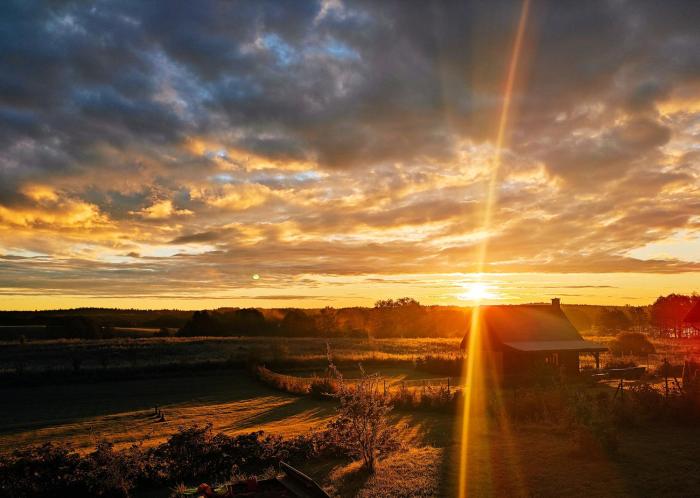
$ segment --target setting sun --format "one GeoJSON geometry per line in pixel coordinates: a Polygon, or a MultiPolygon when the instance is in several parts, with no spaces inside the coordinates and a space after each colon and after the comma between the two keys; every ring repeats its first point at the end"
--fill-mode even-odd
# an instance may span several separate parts
{"type": "Polygon", "coordinates": [[[463,284],[466,290],[466,291],[458,295],[459,300],[470,301],[476,303],[489,299],[493,299],[497,297],[491,290],[487,284],[480,282],[472,282],[474,283],[463,284]]]}

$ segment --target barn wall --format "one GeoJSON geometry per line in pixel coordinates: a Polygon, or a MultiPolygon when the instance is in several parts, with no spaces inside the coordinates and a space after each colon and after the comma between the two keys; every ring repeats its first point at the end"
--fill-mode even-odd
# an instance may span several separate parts
{"type": "Polygon", "coordinates": [[[579,356],[578,352],[565,351],[551,352],[531,352],[505,351],[503,355],[502,367],[504,380],[517,382],[531,380],[535,378],[549,375],[558,376],[563,373],[566,375],[577,375],[579,371],[579,356]]]}

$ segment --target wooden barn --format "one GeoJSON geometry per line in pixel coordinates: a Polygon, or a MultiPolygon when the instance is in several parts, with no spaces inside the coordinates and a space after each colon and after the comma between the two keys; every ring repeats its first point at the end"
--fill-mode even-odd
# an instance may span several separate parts
{"type": "MultiPolygon", "coordinates": [[[[552,304],[528,305],[491,306],[481,308],[480,313],[481,335],[479,343],[482,353],[492,364],[490,368],[498,379],[513,380],[530,378],[536,375],[545,373],[574,375],[579,373],[579,354],[593,354],[599,369],[599,353],[607,350],[607,348],[584,339],[562,311],[559,299],[552,299],[552,304]]],[[[469,344],[470,329],[467,331],[461,344],[461,349],[467,351],[469,344]]]]}

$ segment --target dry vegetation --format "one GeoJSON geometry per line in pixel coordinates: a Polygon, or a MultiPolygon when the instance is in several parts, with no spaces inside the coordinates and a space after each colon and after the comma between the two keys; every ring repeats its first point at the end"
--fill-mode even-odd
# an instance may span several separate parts
{"type": "Polygon", "coordinates": [[[13,341],[0,344],[0,372],[15,372],[21,363],[25,372],[50,372],[74,370],[74,360],[80,360],[80,370],[135,369],[180,364],[195,364],[205,362],[231,362],[242,364],[252,356],[259,360],[272,363],[291,360],[301,367],[326,362],[326,342],[333,348],[335,359],[340,363],[349,363],[380,361],[412,361],[419,356],[429,354],[454,354],[458,349],[459,339],[330,339],[326,341],[315,338],[242,337],[210,338],[194,338],[156,338],[89,340],[69,339],[20,343],[13,341]]]}

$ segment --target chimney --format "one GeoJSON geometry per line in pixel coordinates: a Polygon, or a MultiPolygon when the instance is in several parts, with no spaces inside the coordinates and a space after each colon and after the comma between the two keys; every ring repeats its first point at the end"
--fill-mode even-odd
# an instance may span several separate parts
{"type": "Polygon", "coordinates": [[[558,309],[560,308],[560,298],[552,298],[551,300],[551,304],[553,308],[558,309]]]}

